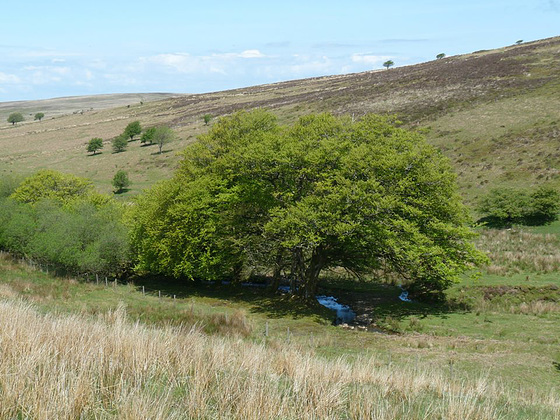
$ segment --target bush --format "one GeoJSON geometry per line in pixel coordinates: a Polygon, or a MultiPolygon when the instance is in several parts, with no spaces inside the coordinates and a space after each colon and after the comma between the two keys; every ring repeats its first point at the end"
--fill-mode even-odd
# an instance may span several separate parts
{"type": "Polygon", "coordinates": [[[560,195],[558,191],[549,186],[540,186],[537,190],[532,193],[526,190],[511,188],[497,188],[493,189],[484,197],[480,201],[476,210],[484,217],[480,220],[488,225],[499,226],[508,226],[514,224],[537,225],[545,224],[557,220],[560,207],[560,195]]]}

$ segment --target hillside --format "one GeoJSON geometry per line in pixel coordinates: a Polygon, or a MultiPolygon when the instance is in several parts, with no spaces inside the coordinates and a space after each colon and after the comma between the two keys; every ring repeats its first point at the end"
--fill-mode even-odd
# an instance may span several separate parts
{"type": "Polygon", "coordinates": [[[490,185],[505,184],[529,185],[547,180],[558,184],[560,157],[556,143],[560,133],[560,37],[525,44],[441,59],[412,66],[354,74],[307,79],[206,94],[180,96],[155,102],[135,102],[116,108],[89,111],[11,126],[5,121],[0,127],[0,173],[27,173],[47,167],[70,172],[90,178],[105,191],[110,191],[110,180],[118,168],[128,170],[133,184],[130,194],[134,194],[158,180],[169,176],[179,157],[175,154],[207,129],[201,116],[208,113],[214,116],[226,115],[240,109],[260,107],[271,109],[285,123],[303,114],[326,111],[338,114],[346,113],[358,117],[368,112],[383,113],[396,113],[408,127],[424,131],[430,142],[442,150],[452,161],[457,171],[462,192],[470,202],[490,185]],[[100,156],[87,156],[84,145],[93,137],[101,137],[107,142],[122,131],[127,124],[138,119],[144,127],[165,123],[171,125],[179,134],[181,140],[169,145],[161,156],[155,153],[155,147],[140,147],[139,142],[130,145],[125,153],[111,154],[109,142],[100,156]]]}

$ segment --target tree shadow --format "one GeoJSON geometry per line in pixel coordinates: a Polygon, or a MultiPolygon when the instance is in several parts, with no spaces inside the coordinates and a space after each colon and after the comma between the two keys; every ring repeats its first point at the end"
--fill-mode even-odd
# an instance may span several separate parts
{"type": "Polygon", "coordinates": [[[123,188],[113,192],[116,195],[124,194],[125,193],[131,190],[129,189],[131,188],[123,188]]]}
{"type": "Polygon", "coordinates": [[[489,216],[478,219],[476,223],[483,226],[488,228],[501,229],[507,229],[511,228],[516,225],[531,226],[543,226],[553,222],[557,219],[555,218],[544,216],[540,217],[536,216],[529,217],[525,217],[512,220],[507,220],[490,216],[489,216]]]}
{"type": "Polygon", "coordinates": [[[152,155],[158,155],[162,154],[161,155],[169,153],[170,153],[174,150],[162,150],[160,154],[159,150],[158,152],[154,152],[150,154],[152,155]]]}
{"type": "Polygon", "coordinates": [[[139,146],[142,147],[156,146],[156,143],[143,143],[139,146]]]}
{"type": "Polygon", "coordinates": [[[88,154],[85,156],[89,157],[92,157],[101,155],[104,152],[97,152],[93,154],[88,154]]]}
{"type": "Polygon", "coordinates": [[[185,299],[191,297],[219,299],[225,301],[239,302],[250,307],[249,312],[263,314],[270,318],[280,318],[289,317],[293,319],[298,319],[306,317],[314,317],[319,320],[330,322],[334,317],[334,313],[317,302],[305,302],[290,295],[272,291],[270,287],[244,286],[240,283],[220,282],[207,282],[198,280],[176,279],[163,276],[140,276],[131,278],[135,285],[141,288],[143,285],[145,292],[158,295],[160,291],[163,296],[185,299]]]}

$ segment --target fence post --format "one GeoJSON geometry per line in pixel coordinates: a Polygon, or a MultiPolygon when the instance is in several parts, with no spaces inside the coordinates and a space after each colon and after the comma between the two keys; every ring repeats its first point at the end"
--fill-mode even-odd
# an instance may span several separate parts
{"type": "Polygon", "coordinates": [[[161,291],[158,290],[158,298],[161,299],[161,291]]]}
{"type": "Polygon", "coordinates": [[[145,286],[142,286],[142,294],[145,295],[145,286]]]}
{"type": "Polygon", "coordinates": [[[265,337],[268,337],[269,335],[269,325],[268,321],[266,321],[265,330],[265,337]]]}
{"type": "Polygon", "coordinates": [[[105,284],[107,288],[108,286],[108,281],[106,276],[105,278],[105,284]]]}

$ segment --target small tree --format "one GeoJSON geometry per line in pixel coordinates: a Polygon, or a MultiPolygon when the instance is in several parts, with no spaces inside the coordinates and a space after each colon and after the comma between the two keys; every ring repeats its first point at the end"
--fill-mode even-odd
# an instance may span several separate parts
{"type": "Polygon", "coordinates": [[[124,135],[132,141],[134,138],[134,136],[138,135],[142,132],[141,126],[139,121],[135,121],[128,124],[124,131],[124,135]]]}
{"type": "Polygon", "coordinates": [[[153,144],[154,136],[155,130],[156,132],[156,127],[151,127],[147,129],[146,129],[142,135],[141,138],[141,143],[145,143],[150,142],[148,143],[153,144]]]}
{"type": "Polygon", "coordinates": [[[22,113],[16,112],[9,114],[7,121],[13,125],[17,124],[16,123],[24,121],[24,117],[23,117],[22,113]]]}
{"type": "Polygon", "coordinates": [[[166,126],[160,126],[155,129],[153,136],[153,142],[159,146],[159,152],[161,155],[162,151],[163,145],[169,143],[174,139],[175,135],[172,129],[166,126]]]}
{"type": "Polygon", "coordinates": [[[203,116],[203,120],[206,126],[207,125],[208,125],[211,120],[214,117],[210,114],[206,114],[203,116]]]}
{"type": "Polygon", "coordinates": [[[441,54],[437,54],[436,59],[440,60],[441,59],[445,58],[446,56],[446,54],[444,53],[439,53],[441,54]]]}
{"type": "Polygon", "coordinates": [[[388,60],[382,64],[384,65],[382,66],[386,67],[387,70],[394,65],[394,62],[392,60],[388,60]]]}
{"type": "Polygon", "coordinates": [[[112,140],[112,146],[114,153],[116,153],[123,152],[126,148],[128,144],[128,140],[127,142],[128,137],[123,133],[112,140]]]}
{"type": "Polygon", "coordinates": [[[95,155],[97,151],[103,148],[103,140],[100,138],[92,138],[89,142],[87,146],[87,152],[92,152],[94,156],[95,155]]]}
{"type": "Polygon", "coordinates": [[[118,170],[114,177],[113,176],[112,184],[116,189],[116,193],[122,193],[131,183],[128,177],[128,175],[126,171],[122,170],[118,170]]]}
{"type": "Polygon", "coordinates": [[[523,40],[517,40],[516,43],[516,45],[519,45],[523,43],[523,40]]]}
{"type": "Polygon", "coordinates": [[[34,117],[34,120],[38,120],[40,121],[44,118],[45,114],[41,112],[37,113],[36,113],[34,117]]]}

